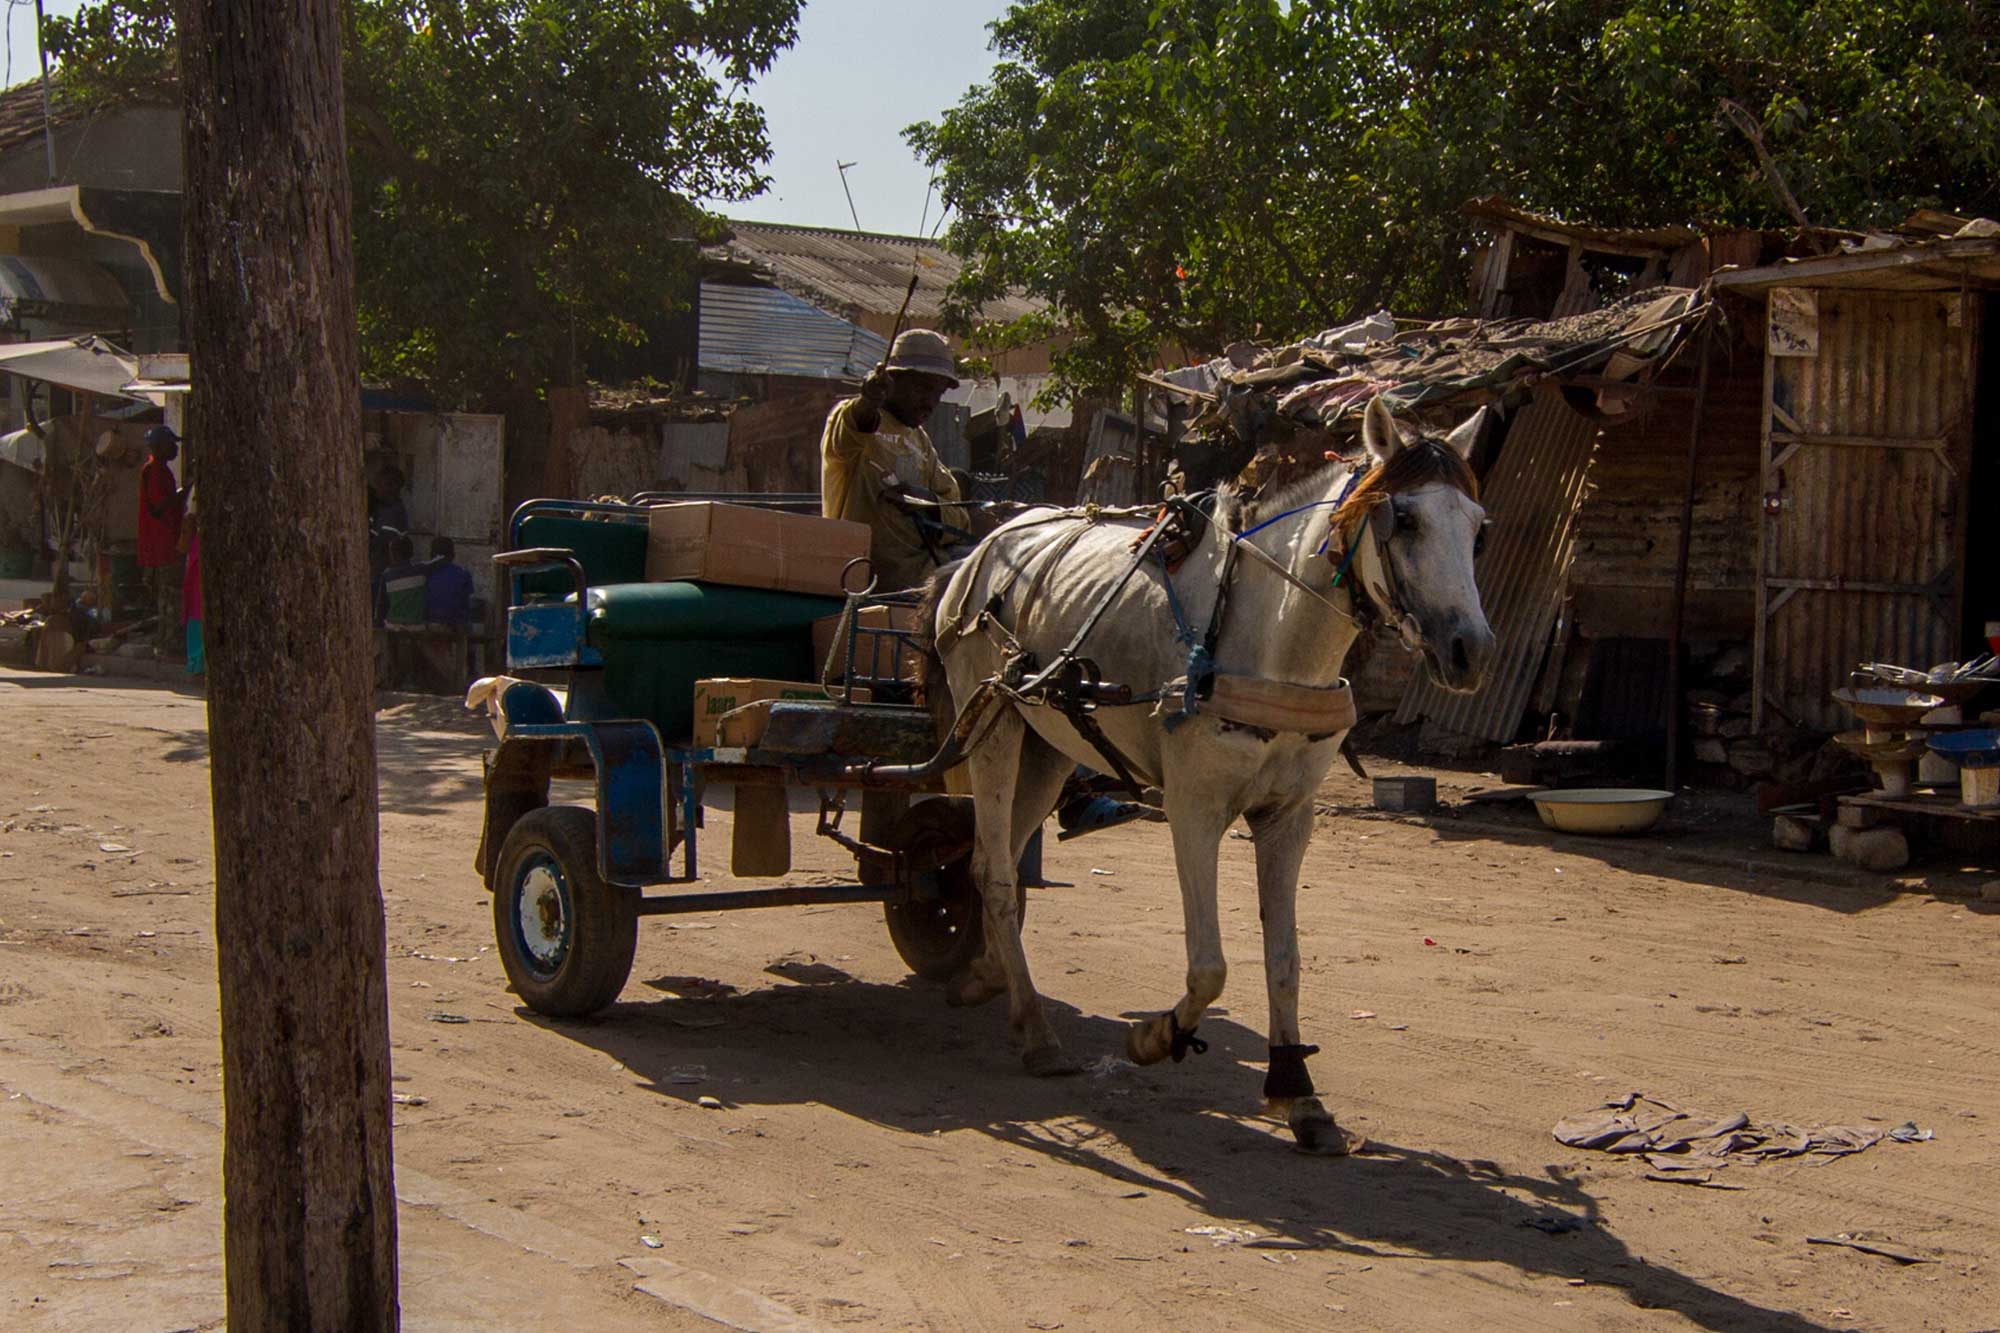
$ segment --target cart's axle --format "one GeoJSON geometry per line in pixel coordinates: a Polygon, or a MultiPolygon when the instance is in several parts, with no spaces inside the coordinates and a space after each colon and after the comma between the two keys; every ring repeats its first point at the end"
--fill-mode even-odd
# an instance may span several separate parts
{"type": "Polygon", "coordinates": [[[722,891],[640,897],[636,909],[639,915],[668,915],[750,908],[884,902],[901,896],[901,891],[894,885],[843,884],[783,886],[766,889],[722,891]]]}

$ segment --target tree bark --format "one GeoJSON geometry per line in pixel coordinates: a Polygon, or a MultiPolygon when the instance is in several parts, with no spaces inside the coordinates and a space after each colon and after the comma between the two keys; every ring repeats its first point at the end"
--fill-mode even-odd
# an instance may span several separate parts
{"type": "Polygon", "coordinates": [[[223,1064],[226,1297],[231,1328],[393,1329],[399,1323],[382,901],[379,889],[372,663],[352,253],[337,0],[181,0],[180,13],[191,443],[202,451],[202,524],[223,1064]]]}

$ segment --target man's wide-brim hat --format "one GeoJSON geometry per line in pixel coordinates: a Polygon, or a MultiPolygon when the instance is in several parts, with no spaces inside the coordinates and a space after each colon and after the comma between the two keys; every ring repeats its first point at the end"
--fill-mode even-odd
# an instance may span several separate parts
{"type": "Polygon", "coordinates": [[[911,329],[903,332],[895,339],[884,367],[888,371],[904,371],[925,374],[945,381],[953,387],[958,385],[954,359],[949,344],[944,337],[934,331],[923,329],[911,329]]]}

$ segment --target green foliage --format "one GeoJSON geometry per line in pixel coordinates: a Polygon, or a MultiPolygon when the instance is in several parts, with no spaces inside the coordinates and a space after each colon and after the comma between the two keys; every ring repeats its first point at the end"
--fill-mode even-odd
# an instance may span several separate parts
{"type": "Polygon", "coordinates": [[[1718,0],[1693,6],[1682,0],[1152,0],[1019,0],[991,29],[998,62],[990,77],[937,119],[910,127],[911,145],[940,168],[943,197],[956,212],[949,241],[970,259],[956,292],[958,318],[1010,286],[1049,300],[1054,310],[996,333],[1002,343],[1064,337],[1056,366],[1066,387],[1113,384],[1158,355],[1208,354],[1235,336],[1290,336],[1377,308],[1433,313],[1463,306],[1472,237],[1458,204],[1494,192],[1580,220],[1630,224],[1688,221],[1786,226],[1791,220],[1744,132],[1718,113],[1725,98],[1745,108],[1780,174],[1816,224],[1882,224],[1921,204],[1989,211],[2000,204],[2000,23],[1980,0],[1718,0]]]}
{"type": "MultiPolygon", "coordinates": [[[[799,0],[454,0],[357,0],[349,6],[345,60],[363,368],[371,378],[419,381],[447,401],[488,405],[551,382],[566,382],[595,346],[633,343],[654,323],[715,224],[695,201],[747,199],[768,183],[758,168],[769,157],[763,115],[743,90],[793,40],[799,0]]],[[[81,95],[106,99],[172,72],[170,5],[156,0],[102,0],[50,35],[67,83],[81,95]]]]}

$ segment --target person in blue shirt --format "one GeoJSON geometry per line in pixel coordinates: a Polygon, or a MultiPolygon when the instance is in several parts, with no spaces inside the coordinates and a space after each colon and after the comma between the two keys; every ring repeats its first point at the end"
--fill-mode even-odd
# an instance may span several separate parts
{"type": "Polygon", "coordinates": [[[455,562],[455,545],[449,537],[437,536],[431,542],[427,581],[425,587],[425,619],[429,624],[456,626],[466,625],[471,617],[471,603],[474,593],[473,579],[469,571],[455,562]]]}

